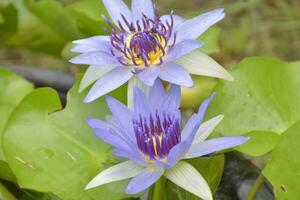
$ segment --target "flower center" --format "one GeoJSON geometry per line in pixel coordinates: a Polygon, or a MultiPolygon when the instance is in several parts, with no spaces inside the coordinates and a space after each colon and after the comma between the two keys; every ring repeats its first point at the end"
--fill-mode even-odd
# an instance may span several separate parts
{"type": "Polygon", "coordinates": [[[125,43],[126,47],[125,49],[127,56],[129,64],[142,68],[145,66],[160,64],[163,62],[163,57],[165,54],[166,48],[167,42],[166,44],[166,39],[159,34],[154,31],[156,30],[143,30],[145,31],[135,33],[131,35],[128,36],[125,43]]]}
{"type": "Polygon", "coordinates": [[[170,16],[170,20],[165,22],[161,21],[158,15],[153,20],[144,15],[142,19],[135,22],[130,22],[122,15],[124,23],[118,22],[118,27],[115,27],[105,16],[104,18],[107,23],[110,27],[112,31],[109,32],[111,41],[111,54],[116,57],[121,64],[127,66],[132,66],[133,72],[137,73],[146,67],[153,65],[161,65],[164,61],[166,54],[167,50],[175,45],[176,39],[176,34],[173,34],[173,30],[174,22],[173,17],[171,12],[170,16]]]}
{"type": "Polygon", "coordinates": [[[167,114],[159,115],[157,111],[155,115],[150,114],[150,117],[144,117],[140,115],[138,120],[133,120],[133,125],[135,133],[137,145],[140,150],[146,158],[148,160],[164,160],[167,156],[172,148],[181,141],[180,132],[181,132],[180,123],[180,119],[175,117],[176,116],[171,114],[167,114]]]}

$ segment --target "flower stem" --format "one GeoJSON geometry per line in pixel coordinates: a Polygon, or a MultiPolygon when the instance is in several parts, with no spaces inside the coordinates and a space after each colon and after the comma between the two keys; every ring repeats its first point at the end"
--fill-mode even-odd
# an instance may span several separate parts
{"type": "Polygon", "coordinates": [[[163,198],[163,194],[166,181],[165,177],[162,176],[155,184],[154,186],[153,199],[158,200],[162,200],[163,198]]]}
{"type": "Polygon", "coordinates": [[[246,200],[254,200],[261,186],[264,182],[264,178],[265,179],[262,173],[261,173],[255,182],[247,196],[246,200]]]}

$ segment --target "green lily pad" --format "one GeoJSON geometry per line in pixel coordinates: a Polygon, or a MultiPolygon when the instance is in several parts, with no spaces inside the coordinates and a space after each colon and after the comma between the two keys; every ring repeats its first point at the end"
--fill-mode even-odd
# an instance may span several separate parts
{"type": "MultiPolygon", "coordinates": [[[[207,117],[210,118],[219,114],[224,114],[225,118],[216,129],[216,134],[228,136],[235,135],[242,135],[249,132],[256,131],[270,131],[280,134],[300,119],[300,75],[300,64],[284,62],[275,58],[263,57],[253,57],[245,59],[231,70],[231,72],[235,79],[233,82],[221,81],[216,88],[216,97],[209,108],[207,117]]],[[[259,143],[243,147],[243,152],[251,154],[254,147],[262,154],[270,151],[270,148],[266,148],[259,143]]],[[[274,142],[272,145],[276,143],[276,140],[272,140],[274,142]]]]}
{"type": "Polygon", "coordinates": [[[273,148],[272,156],[267,165],[263,171],[264,176],[272,183],[277,199],[281,200],[285,200],[300,199],[299,178],[300,180],[300,152],[299,148],[300,144],[300,121],[299,121],[285,132],[281,136],[280,140],[274,149],[273,148]]]}
{"type": "Polygon", "coordinates": [[[11,193],[4,185],[0,183],[0,199],[3,200],[17,200],[11,193]]]}
{"type": "Polygon", "coordinates": [[[10,181],[14,181],[15,179],[5,160],[5,158],[2,149],[2,133],[6,125],[8,119],[11,113],[24,97],[27,94],[33,90],[33,85],[19,76],[15,74],[9,70],[3,67],[0,67],[0,89],[1,87],[0,94],[0,135],[0,178],[2,178],[10,181]]]}
{"type": "MultiPolygon", "coordinates": [[[[213,193],[215,193],[219,184],[221,180],[224,169],[224,164],[225,162],[224,155],[217,155],[219,156],[210,157],[206,157],[208,158],[203,157],[191,160],[188,162],[191,164],[198,170],[205,179],[209,185],[212,192],[213,193]]],[[[199,200],[202,199],[185,190],[170,181],[167,180],[166,182],[163,200],[199,200]]]]}
{"type": "Polygon", "coordinates": [[[16,182],[16,178],[14,174],[12,172],[6,161],[2,160],[0,160],[0,178],[11,182],[16,182]]]}
{"type": "Polygon", "coordinates": [[[264,131],[252,131],[254,132],[247,133],[242,136],[247,136],[251,138],[244,144],[235,148],[237,150],[243,153],[245,153],[251,156],[257,157],[260,156],[264,155],[266,153],[271,151],[274,147],[278,141],[280,137],[280,135],[276,133],[272,132],[264,131]],[[259,146],[259,148],[256,147],[259,146]]]}
{"type": "Polygon", "coordinates": [[[33,191],[27,191],[23,193],[19,198],[19,200],[62,200],[57,197],[51,194],[44,193],[40,193],[33,191]]]}
{"type": "MultiPolygon", "coordinates": [[[[102,170],[104,170],[117,162],[111,153],[111,147],[106,144],[96,137],[84,120],[88,117],[103,118],[110,113],[103,98],[87,105],[82,102],[86,92],[78,94],[78,84],[77,84],[68,94],[68,102],[66,108],[62,110],[61,104],[57,94],[53,89],[47,88],[40,88],[27,95],[13,113],[7,125],[7,129],[3,137],[3,149],[8,162],[16,176],[19,184],[22,187],[42,192],[52,193],[65,200],[104,200],[108,199],[112,200],[128,197],[124,192],[126,181],[109,184],[90,190],[84,190],[84,188],[89,181],[102,170]]],[[[121,96],[125,96],[125,90],[115,92],[121,96]]]]}

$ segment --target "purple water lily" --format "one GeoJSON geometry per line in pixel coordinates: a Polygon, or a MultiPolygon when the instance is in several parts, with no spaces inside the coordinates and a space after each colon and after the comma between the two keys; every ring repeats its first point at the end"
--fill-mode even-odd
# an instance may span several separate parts
{"type": "Polygon", "coordinates": [[[133,110],[128,109],[125,105],[110,96],[106,98],[109,107],[113,115],[106,122],[96,119],[88,119],[87,121],[98,137],[114,147],[113,152],[117,156],[129,159],[129,160],[116,165],[101,172],[85,187],[88,189],[111,182],[125,179],[132,178],[126,189],[126,193],[131,194],[142,192],[153,184],[163,175],[176,184],[188,191],[206,200],[212,200],[212,195],[210,189],[205,180],[197,170],[192,165],[182,160],[208,155],[217,151],[236,146],[242,144],[249,139],[245,137],[236,136],[211,139],[205,141],[216,125],[222,120],[223,116],[221,115],[202,123],[206,110],[215,95],[213,95],[203,102],[196,114],[192,115],[183,127],[181,123],[181,114],[179,109],[180,101],[180,87],[173,84],[167,94],[162,86],[161,81],[157,80],[147,96],[138,88],[134,88],[134,105],[133,110]]]}
{"type": "Polygon", "coordinates": [[[151,0],[132,0],[132,10],[130,11],[126,4],[121,0],[102,0],[113,22],[103,16],[110,29],[107,36],[97,36],[90,38],[74,41],[75,47],[71,50],[82,54],[69,61],[76,64],[85,64],[90,65],[84,77],[80,86],[80,92],[95,81],[98,80],[87,95],[85,102],[90,102],[104,95],[120,86],[135,76],[147,85],[151,87],[158,77],[163,80],[175,84],[188,87],[193,87],[193,82],[189,73],[199,75],[209,76],[232,80],[232,76],[217,63],[209,57],[197,50],[204,44],[194,39],[196,39],[211,26],[220,20],[225,16],[223,9],[217,9],[188,20],[182,18],[173,14],[172,12],[168,15],[160,16],[153,6],[151,0]]]}

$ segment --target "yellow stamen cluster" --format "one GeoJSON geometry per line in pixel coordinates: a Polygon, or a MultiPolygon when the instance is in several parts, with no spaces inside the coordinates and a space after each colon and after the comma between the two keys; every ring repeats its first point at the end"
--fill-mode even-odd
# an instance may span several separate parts
{"type": "MultiPolygon", "coordinates": [[[[141,69],[148,65],[156,65],[161,63],[161,59],[164,55],[164,51],[165,53],[167,50],[166,40],[158,34],[155,34],[155,36],[161,47],[160,47],[157,45],[155,45],[156,41],[152,41],[155,46],[155,50],[153,50],[147,53],[147,55],[145,59],[142,58],[139,51],[143,50],[141,49],[137,49],[139,48],[136,44],[133,48],[132,46],[132,53],[127,52],[127,56],[128,62],[130,65],[135,65],[135,67],[141,68],[141,69]],[[164,49],[163,51],[161,48],[162,46],[164,49]],[[134,62],[133,60],[134,58],[134,62]]],[[[137,35],[136,34],[132,34],[128,36],[125,41],[126,46],[129,47],[131,46],[131,41],[136,39],[137,35]]]]}

